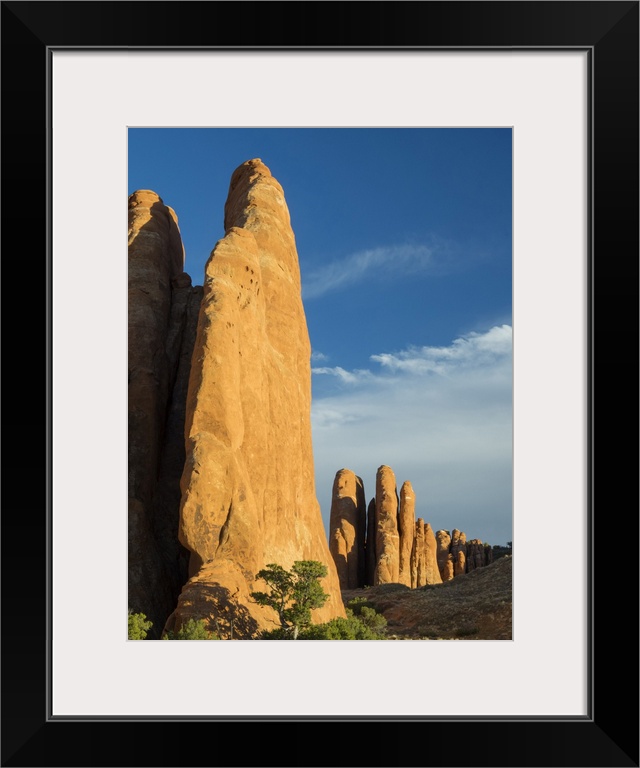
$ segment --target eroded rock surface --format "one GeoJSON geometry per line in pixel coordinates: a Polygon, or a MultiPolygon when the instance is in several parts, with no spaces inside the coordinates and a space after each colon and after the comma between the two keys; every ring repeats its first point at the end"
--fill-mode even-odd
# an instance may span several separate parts
{"type": "Polygon", "coordinates": [[[450,532],[442,529],[436,533],[437,551],[437,563],[442,581],[450,580],[453,576],[453,562],[450,555],[451,537],[450,532]]]}
{"type": "Polygon", "coordinates": [[[329,548],[315,494],[310,415],[311,389],[310,344],[301,297],[298,257],[283,189],[259,159],[244,162],[232,175],[225,211],[225,235],[216,245],[208,261],[187,400],[186,425],[186,460],[182,481],[179,539],[190,552],[189,579],[166,628],[176,627],[192,616],[205,617],[213,630],[233,623],[235,638],[249,637],[261,628],[274,628],[275,613],[251,602],[250,591],[266,589],[264,583],[255,581],[255,573],[267,564],[276,563],[288,569],[297,560],[318,560],[329,567],[323,587],[331,596],[325,607],[313,613],[316,622],[344,615],[336,569],[329,548]]]}
{"type": "Polygon", "coordinates": [[[374,585],[399,582],[399,538],[397,518],[398,514],[398,499],[395,475],[389,466],[383,465],[378,468],[376,478],[376,568],[374,578],[374,585]]]}
{"type": "Polygon", "coordinates": [[[414,589],[425,585],[426,554],[424,532],[424,522],[422,518],[418,518],[415,523],[414,539],[413,544],[410,562],[411,582],[410,586],[414,589]]]}
{"type": "Polygon", "coordinates": [[[411,587],[411,557],[416,533],[415,508],[415,495],[410,481],[406,481],[401,485],[398,516],[399,540],[399,582],[411,587]]]}
{"type": "Polygon", "coordinates": [[[466,572],[466,534],[454,528],[451,537],[450,552],[453,562],[454,576],[460,575],[466,572]]]}
{"type": "Polygon", "coordinates": [[[188,380],[202,288],[192,287],[190,276],[183,272],[184,252],[176,215],[154,191],[140,190],[129,196],[128,271],[128,459],[129,513],[128,600],[131,611],[144,614],[154,623],[148,637],[157,638],[167,617],[174,607],[181,587],[187,578],[186,553],[177,538],[180,497],[180,479],[184,464],[184,418],[188,380]]]}
{"type": "Polygon", "coordinates": [[[483,543],[480,539],[471,539],[467,544],[467,573],[478,568],[485,566],[485,549],[483,543]]]}
{"type": "Polygon", "coordinates": [[[341,589],[363,588],[365,579],[365,553],[366,511],[363,481],[350,470],[345,468],[336,472],[332,493],[332,500],[330,516],[329,541],[330,551],[336,566],[341,589]]]}
{"type": "Polygon", "coordinates": [[[425,584],[436,584],[442,582],[437,559],[437,543],[435,535],[430,524],[425,522],[424,534],[425,546],[425,584]]]}

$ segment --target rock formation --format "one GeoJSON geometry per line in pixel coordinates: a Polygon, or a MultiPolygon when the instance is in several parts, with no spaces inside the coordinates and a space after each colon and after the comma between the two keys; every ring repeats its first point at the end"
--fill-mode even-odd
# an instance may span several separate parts
{"type": "Polygon", "coordinates": [[[225,211],[225,236],[217,243],[207,263],[204,288],[194,287],[184,269],[184,252],[176,215],[155,192],[140,189],[129,197],[129,606],[154,622],[149,638],[158,638],[163,627],[176,630],[189,618],[206,618],[210,629],[224,637],[249,638],[277,624],[272,610],[255,604],[249,593],[265,589],[255,573],[272,562],[289,569],[295,560],[318,560],[329,568],[323,584],[331,599],[312,615],[315,623],[345,615],[339,591],[389,583],[416,587],[437,583],[491,562],[493,551],[476,538],[467,544],[464,533],[439,531],[437,542],[430,525],[415,517],[415,496],[410,482],[405,481],[398,496],[394,472],[386,464],[377,469],[376,494],[366,512],[363,481],[347,468],[339,471],[335,478],[328,543],[315,495],[310,416],[311,385],[310,346],[300,291],[300,277],[295,241],[282,188],[259,159],[242,164],[232,175],[225,211]]]}
{"type": "Polygon", "coordinates": [[[418,518],[415,523],[415,532],[410,562],[411,582],[410,586],[414,589],[425,585],[426,554],[426,550],[424,534],[424,522],[422,518],[418,518]]]}
{"type": "Polygon", "coordinates": [[[451,538],[449,531],[440,529],[436,534],[437,548],[437,562],[442,581],[447,581],[453,578],[453,559],[450,554],[451,538]]]}
{"type": "Polygon", "coordinates": [[[466,535],[458,530],[454,528],[452,532],[450,550],[453,562],[454,576],[460,575],[466,572],[466,535]]]}
{"type": "Polygon", "coordinates": [[[490,544],[486,543],[484,544],[485,554],[485,566],[490,564],[494,561],[493,549],[490,544]]]}
{"type": "Polygon", "coordinates": [[[410,481],[405,481],[401,487],[398,517],[399,541],[399,583],[411,586],[411,555],[416,534],[415,511],[415,496],[410,481]]]}
{"type": "Polygon", "coordinates": [[[400,583],[413,588],[442,582],[437,560],[437,544],[431,526],[421,518],[415,519],[415,494],[409,481],[404,481],[398,498],[395,476],[390,467],[383,465],[377,470],[376,495],[370,502],[366,514],[366,537],[364,541],[364,571],[358,570],[357,584],[354,578],[357,563],[361,562],[361,546],[355,547],[359,530],[364,530],[364,491],[361,479],[348,469],[342,469],[337,472],[333,488],[330,530],[330,549],[340,577],[341,590],[345,590],[388,583],[400,583]]]}
{"type": "Polygon", "coordinates": [[[437,560],[437,543],[435,535],[429,523],[425,523],[424,531],[425,551],[425,584],[432,584],[441,583],[441,578],[437,560]]]}
{"type": "Polygon", "coordinates": [[[363,481],[348,469],[341,469],[336,474],[333,487],[330,517],[329,540],[330,551],[336,566],[341,590],[348,589],[363,588],[365,581],[365,556],[366,510],[363,481]]]}
{"type": "Polygon", "coordinates": [[[244,162],[232,175],[225,211],[225,235],[216,245],[208,261],[188,391],[185,431],[186,461],[182,477],[179,540],[190,552],[189,577],[166,629],[176,628],[193,616],[208,619],[210,627],[229,637],[231,624],[236,638],[252,637],[260,628],[274,628],[274,611],[251,602],[250,591],[265,589],[264,583],[255,581],[256,572],[271,562],[289,569],[295,560],[318,560],[328,565],[328,575],[322,586],[331,596],[325,607],[313,612],[316,623],[344,614],[335,565],[331,557],[315,492],[310,417],[311,386],[310,345],[301,297],[299,263],[283,189],[260,159],[244,162]]]}
{"type": "Polygon", "coordinates": [[[181,587],[186,579],[186,553],[177,540],[180,480],[185,458],[184,439],[184,417],[188,379],[202,289],[191,287],[191,278],[183,272],[184,252],[176,215],[154,191],[140,190],[129,196],[128,271],[128,465],[129,503],[128,536],[128,600],[131,611],[144,614],[154,623],[149,636],[156,638],[174,607],[181,587]]]}
{"type": "Polygon", "coordinates": [[[468,542],[467,549],[467,572],[486,566],[493,562],[493,553],[492,548],[488,543],[484,543],[479,539],[473,539],[468,542]]]}
{"type": "Polygon", "coordinates": [[[389,583],[399,583],[399,538],[397,518],[398,514],[398,499],[395,475],[390,467],[383,465],[378,468],[376,478],[376,568],[374,576],[374,585],[389,583]]]}
{"type": "Polygon", "coordinates": [[[485,564],[485,549],[483,543],[480,539],[471,539],[467,544],[467,572],[471,571],[484,566],[485,564]]]}

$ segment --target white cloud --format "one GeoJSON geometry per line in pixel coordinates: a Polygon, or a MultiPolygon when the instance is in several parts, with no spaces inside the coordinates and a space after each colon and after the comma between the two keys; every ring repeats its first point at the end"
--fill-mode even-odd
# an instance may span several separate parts
{"type": "Polygon", "coordinates": [[[365,379],[371,378],[372,374],[366,370],[361,370],[357,369],[351,372],[344,369],[341,367],[338,366],[334,367],[322,367],[312,368],[312,373],[320,375],[328,375],[336,377],[345,384],[355,384],[365,379]]]}
{"type": "Polygon", "coordinates": [[[435,529],[456,527],[473,536],[499,544],[511,540],[512,444],[512,377],[511,326],[502,325],[483,333],[468,333],[445,347],[422,347],[371,356],[381,367],[375,371],[347,371],[341,368],[323,369],[349,385],[328,396],[313,398],[312,413],[317,494],[325,518],[328,522],[332,484],[337,470],[348,466],[363,478],[367,502],[375,493],[375,472],[381,464],[389,464],[396,474],[397,485],[410,479],[416,494],[416,514],[432,524],[435,529]]]}
{"type": "Polygon", "coordinates": [[[510,325],[494,326],[487,333],[472,332],[454,340],[449,347],[438,347],[426,346],[419,348],[413,347],[395,354],[385,353],[371,356],[372,360],[393,371],[404,371],[416,374],[432,372],[443,374],[465,367],[472,367],[493,364],[506,355],[510,357],[512,346],[512,329],[510,325]]]}
{"type": "Polygon", "coordinates": [[[388,279],[401,276],[432,271],[436,265],[433,248],[425,245],[411,245],[407,244],[375,248],[356,252],[342,259],[331,262],[303,278],[302,294],[304,299],[316,298],[330,291],[340,290],[360,281],[367,275],[388,279]]]}
{"type": "Polygon", "coordinates": [[[324,362],[328,360],[329,359],[327,355],[326,355],[321,352],[313,350],[311,354],[311,361],[316,362],[324,362]]]}

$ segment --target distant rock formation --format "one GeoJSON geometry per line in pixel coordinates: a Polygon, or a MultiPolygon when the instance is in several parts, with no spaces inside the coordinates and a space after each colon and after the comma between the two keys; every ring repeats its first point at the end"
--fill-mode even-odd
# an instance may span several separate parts
{"type": "Polygon", "coordinates": [[[145,614],[154,624],[148,636],[157,639],[167,617],[174,608],[179,592],[187,577],[187,554],[177,540],[180,482],[185,459],[184,420],[188,379],[202,288],[192,287],[190,276],[183,272],[184,252],[176,215],[154,191],[138,190],[129,197],[128,272],[128,471],[129,492],[128,535],[128,605],[133,612],[145,614]]]}
{"type": "Polygon", "coordinates": [[[450,553],[453,561],[454,576],[460,575],[466,572],[466,535],[457,529],[453,529],[451,537],[450,553]]]}
{"type": "Polygon", "coordinates": [[[431,525],[421,518],[415,519],[416,498],[410,481],[405,481],[398,496],[395,475],[390,467],[383,465],[378,468],[376,479],[376,496],[370,502],[365,516],[364,490],[361,479],[348,469],[339,470],[334,481],[330,528],[331,553],[338,569],[341,589],[346,590],[391,583],[403,584],[413,588],[449,581],[474,569],[491,563],[494,555],[491,547],[477,539],[467,542],[465,533],[455,528],[450,532],[443,529],[434,534],[431,525]],[[364,550],[365,568],[360,567],[364,550]],[[366,526],[366,537],[362,544],[362,533],[366,526]]]}
{"type": "Polygon", "coordinates": [[[436,533],[437,551],[437,561],[440,574],[442,581],[447,581],[453,578],[453,559],[450,552],[451,542],[451,536],[449,531],[441,529],[436,533]]]}
{"type": "Polygon", "coordinates": [[[429,523],[425,523],[422,518],[418,518],[415,524],[415,535],[411,557],[411,587],[416,588],[442,582],[437,562],[436,551],[437,546],[435,537],[429,523]]]}
{"type": "Polygon", "coordinates": [[[341,590],[358,588],[364,586],[365,571],[366,506],[362,480],[349,469],[341,469],[336,474],[333,487],[330,517],[329,540],[330,551],[336,566],[341,590]]]}
{"type": "Polygon", "coordinates": [[[186,461],[182,478],[179,540],[190,552],[189,577],[166,629],[176,628],[191,617],[208,619],[210,628],[239,639],[251,637],[261,628],[274,628],[274,611],[257,605],[250,599],[251,590],[264,590],[265,584],[255,581],[256,572],[271,562],[289,569],[295,560],[316,560],[327,564],[329,574],[322,584],[331,597],[324,608],[313,612],[316,623],[345,615],[336,568],[327,541],[315,493],[310,414],[311,391],[310,344],[302,302],[298,258],[283,189],[259,158],[243,163],[232,175],[225,210],[225,236],[217,242],[208,262],[188,392],[186,422],[186,461]]]}
{"type": "Polygon", "coordinates": [[[490,544],[485,544],[479,539],[471,539],[467,545],[467,572],[483,567],[493,562],[493,552],[490,544]]]}
{"type": "Polygon", "coordinates": [[[425,584],[432,584],[441,583],[441,579],[437,561],[437,543],[435,535],[429,523],[425,523],[424,535],[426,554],[425,584]]]}
{"type": "Polygon", "coordinates": [[[401,487],[398,516],[399,540],[399,583],[411,586],[411,556],[416,535],[415,524],[415,496],[410,481],[405,481],[401,487]]]}
{"type": "Polygon", "coordinates": [[[398,516],[398,499],[395,475],[390,467],[383,465],[378,468],[376,478],[376,567],[374,577],[374,585],[399,582],[399,547],[398,516]]]}

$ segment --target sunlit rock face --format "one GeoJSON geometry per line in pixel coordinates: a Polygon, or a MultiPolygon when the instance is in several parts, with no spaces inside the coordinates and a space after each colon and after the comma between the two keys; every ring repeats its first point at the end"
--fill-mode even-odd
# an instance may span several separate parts
{"type": "Polygon", "coordinates": [[[437,551],[437,562],[442,582],[450,580],[454,577],[453,560],[450,552],[451,538],[449,531],[444,530],[440,530],[436,533],[437,551]]]}
{"type": "Polygon", "coordinates": [[[187,554],[177,539],[181,476],[185,461],[184,424],[188,380],[202,289],[191,285],[191,278],[183,272],[184,252],[176,215],[154,191],[138,190],[128,200],[129,231],[128,236],[128,510],[128,600],[131,611],[144,614],[154,623],[149,636],[157,639],[167,617],[174,608],[179,592],[187,577],[187,554]]]}
{"type": "Polygon", "coordinates": [[[426,565],[426,552],[424,534],[424,519],[418,518],[415,523],[415,533],[410,562],[411,582],[411,588],[424,587],[426,583],[424,574],[426,565]]]}
{"type": "Polygon", "coordinates": [[[411,555],[416,534],[415,523],[415,494],[409,481],[405,481],[402,485],[400,492],[398,516],[399,542],[399,582],[411,587],[411,555]]]}
{"type": "Polygon", "coordinates": [[[376,480],[376,567],[374,577],[374,585],[389,583],[399,583],[399,547],[400,539],[398,529],[398,496],[395,476],[390,466],[382,465],[377,469],[376,480]]]}
{"type": "Polygon", "coordinates": [[[411,558],[411,587],[416,588],[431,584],[443,583],[437,563],[437,542],[430,524],[424,522],[422,518],[418,518],[415,524],[415,536],[411,558]]]}
{"type": "Polygon", "coordinates": [[[453,561],[454,576],[463,575],[466,571],[466,534],[457,529],[453,529],[451,537],[450,553],[453,561]]]}
{"type": "Polygon", "coordinates": [[[450,532],[441,528],[435,535],[430,523],[415,517],[417,501],[412,483],[404,481],[398,495],[394,471],[384,464],[378,468],[376,479],[376,495],[370,502],[365,514],[364,490],[361,479],[348,469],[338,470],[334,481],[330,531],[330,548],[339,574],[341,590],[396,583],[415,588],[445,582],[491,563],[494,555],[491,546],[476,538],[467,542],[466,533],[455,528],[450,532]]]}
{"type": "Polygon", "coordinates": [[[426,553],[425,556],[426,561],[425,574],[425,584],[434,584],[442,582],[437,559],[437,543],[435,535],[430,524],[425,522],[424,536],[426,553]]]}
{"type": "Polygon", "coordinates": [[[332,493],[332,500],[330,517],[329,540],[330,551],[336,566],[341,589],[354,589],[364,587],[365,577],[365,557],[366,509],[363,482],[353,471],[343,468],[336,473],[332,493]]]}
{"type": "Polygon", "coordinates": [[[185,428],[186,460],[183,474],[179,540],[190,553],[189,580],[166,627],[177,627],[192,616],[208,619],[210,627],[227,637],[233,624],[234,638],[252,637],[259,629],[274,627],[275,612],[257,605],[249,598],[252,590],[265,590],[265,584],[254,579],[258,570],[273,562],[289,569],[295,560],[317,560],[327,565],[328,575],[322,584],[331,597],[323,608],[313,612],[316,623],[344,615],[337,572],[329,547],[315,493],[310,414],[311,398],[310,342],[302,303],[298,255],[283,189],[259,158],[243,163],[232,175],[225,211],[225,235],[215,246],[208,261],[188,391],[185,428]]]}

